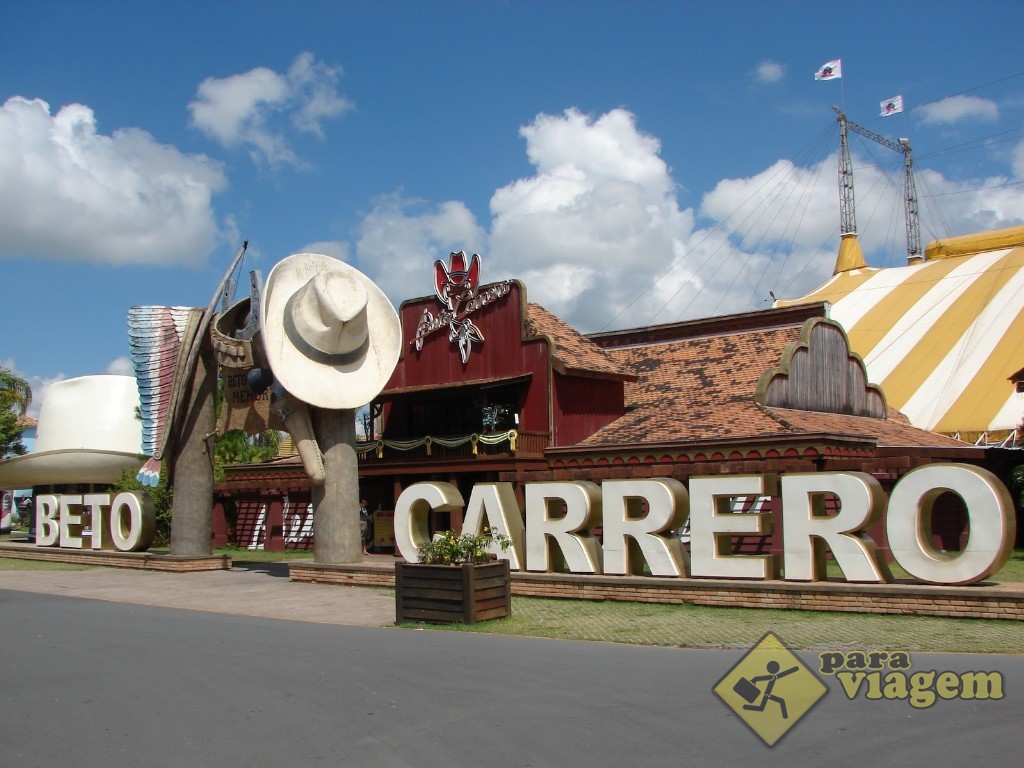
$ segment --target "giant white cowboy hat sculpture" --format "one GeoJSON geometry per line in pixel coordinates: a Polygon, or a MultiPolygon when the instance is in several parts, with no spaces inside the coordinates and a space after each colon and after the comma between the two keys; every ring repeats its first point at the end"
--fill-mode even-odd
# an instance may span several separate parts
{"type": "Polygon", "coordinates": [[[335,258],[313,253],[297,253],[279,262],[270,272],[262,298],[262,330],[266,354],[275,377],[292,396],[308,404],[327,409],[354,409],[368,403],[381,392],[397,365],[401,344],[401,329],[398,314],[382,290],[358,270],[335,258]]]}
{"type": "Polygon", "coordinates": [[[68,379],[52,384],[46,392],[41,406],[34,450],[26,455],[0,462],[0,487],[14,489],[45,485],[89,483],[108,484],[115,482],[121,471],[138,465],[143,430],[134,413],[140,401],[134,379],[129,376],[98,375],[68,379]]]}
{"type": "Polygon", "coordinates": [[[313,432],[308,406],[331,410],[355,409],[372,401],[382,390],[397,365],[401,346],[401,325],[396,311],[381,289],[359,271],[344,262],[325,255],[299,252],[279,262],[270,272],[261,299],[261,329],[264,353],[274,377],[270,407],[291,434],[312,484],[321,486],[325,480],[324,462],[313,432]]]}
{"type": "Polygon", "coordinates": [[[361,556],[358,522],[358,464],[355,452],[355,409],[372,401],[384,387],[398,362],[401,346],[401,327],[397,313],[381,290],[363,274],[344,262],[321,254],[301,253],[287,257],[271,270],[261,300],[261,334],[264,356],[273,375],[270,406],[292,435],[311,481],[316,563],[357,562],[361,556]]]}

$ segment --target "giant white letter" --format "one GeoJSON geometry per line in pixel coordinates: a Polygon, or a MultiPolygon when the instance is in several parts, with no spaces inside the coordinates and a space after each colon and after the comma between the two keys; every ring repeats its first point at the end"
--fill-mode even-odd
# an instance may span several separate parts
{"type": "Polygon", "coordinates": [[[59,521],[60,539],[60,547],[82,549],[82,540],[80,536],[82,527],[80,510],[78,510],[82,503],[82,495],[61,495],[60,500],[60,517],[59,521]],[[73,505],[77,510],[72,511],[73,505]]]}
{"type": "Polygon", "coordinates": [[[36,546],[52,546],[58,542],[59,534],[59,524],[56,518],[58,514],[58,498],[53,495],[41,495],[36,497],[35,526],[36,546]]]}
{"type": "Polygon", "coordinates": [[[639,574],[644,560],[649,564],[651,575],[675,577],[686,576],[687,557],[677,536],[663,536],[666,531],[675,532],[685,520],[687,505],[687,491],[681,482],[673,479],[637,479],[633,480],[606,480],[602,485],[604,573],[620,575],[639,574]],[[647,504],[647,513],[643,512],[643,502],[647,504]]]}
{"type": "Polygon", "coordinates": [[[508,559],[510,570],[522,570],[524,538],[524,528],[523,519],[511,483],[479,483],[474,486],[465,511],[462,534],[480,534],[486,526],[495,534],[502,534],[510,539],[512,545],[504,551],[498,544],[492,543],[487,550],[499,559],[508,559]]]}
{"type": "Polygon", "coordinates": [[[534,483],[526,485],[526,517],[527,569],[531,571],[553,571],[553,552],[549,551],[549,535],[553,548],[557,547],[569,570],[574,573],[601,573],[601,568],[596,541],[588,529],[601,523],[601,492],[597,485],[588,481],[575,482],[550,482],[534,483]]]}
{"type": "Polygon", "coordinates": [[[770,496],[776,494],[776,476],[736,475],[734,476],[694,477],[690,479],[690,493],[691,575],[695,577],[758,579],[777,578],[776,558],[772,555],[732,555],[732,535],[744,534],[763,537],[771,532],[773,522],[769,513],[736,513],[730,512],[732,499],[747,496],[770,496]]]}
{"type": "Polygon", "coordinates": [[[95,550],[102,549],[104,540],[103,533],[104,523],[102,507],[110,504],[110,498],[109,494],[85,494],[83,497],[83,504],[89,511],[89,526],[91,533],[91,548],[95,550]]]}
{"type": "Polygon", "coordinates": [[[396,546],[403,557],[410,563],[419,562],[418,546],[429,542],[429,514],[432,509],[448,511],[464,506],[464,500],[460,492],[454,485],[443,482],[424,482],[412,485],[404,490],[397,501],[394,516],[394,530],[396,546]]]}
{"type": "Polygon", "coordinates": [[[147,494],[140,492],[121,492],[112,501],[109,517],[111,540],[118,551],[144,551],[151,545],[155,534],[155,513],[152,501],[147,494]],[[125,523],[127,520],[127,532],[125,523]]]}
{"type": "Polygon", "coordinates": [[[922,581],[940,584],[971,584],[986,578],[1003,567],[1011,555],[1016,533],[1016,524],[1013,501],[1003,484],[990,472],[974,466],[959,464],[934,464],[916,468],[900,479],[890,495],[886,527],[889,546],[896,561],[909,573],[922,581]],[[969,538],[963,551],[951,556],[938,551],[931,542],[931,520],[933,504],[943,492],[955,493],[963,500],[969,518],[969,538]]]}
{"type": "Polygon", "coordinates": [[[878,520],[884,509],[884,495],[877,480],[866,473],[823,472],[787,474],[782,477],[784,555],[785,580],[814,581],[824,578],[825,562],[821,544],[827,544],[848,581],[861,582],[885,582],[891,579],[887,566],[878,559],[874,542],[864,531],[878,520]],[[839,513],[833,516],[823,515],[823,500],[826,493],[833,493],[839,501],[839,513]]]}

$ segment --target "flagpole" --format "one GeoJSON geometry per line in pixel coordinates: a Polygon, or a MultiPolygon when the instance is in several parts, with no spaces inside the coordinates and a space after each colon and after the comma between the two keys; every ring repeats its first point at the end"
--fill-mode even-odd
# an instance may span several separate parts
{"type": "MultiPolygon", "coordinates": [[[[846,109],[845,104],[845,91],[844,78],[841,74],[840,78],[841,102],[842,108],[845,114],[846,109]]],[[[842,58],[839,59],[842,61],[842,58]]],[[[843,75],[846,73],[842,73],[843,75]]]]}

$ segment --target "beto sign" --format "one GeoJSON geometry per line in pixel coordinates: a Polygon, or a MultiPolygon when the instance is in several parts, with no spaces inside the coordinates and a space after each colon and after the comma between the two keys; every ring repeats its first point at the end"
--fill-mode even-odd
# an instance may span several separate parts
{"type": "Polygon", "coordinates": [[[85,548],[83,537],[90,538],[89,548],[96,550],[145,551],[152,543],[155,531],[155,514],[151,500],[146,494],[138,492],[121,492],[111,500],[110,494],[58,495],[41,495],[36,497],[36,546],[41,547],[57,546],[76,550],[85,548]]]}
{"type": "Polygon", "coordinates": [[[1013,503],[1007,490],[993,473],[965,464],[932,464],[912,470],[895,485],[887,501],[877,480],[864,472],[838,472],[692,477],[687,489],[678,479],[607,480],[600,486],[588,481],[533,483],[525,486],[525,525],[510,482],[476,484],[467,505],[457,488],[445,482],[424,482],[408,487],[401,495],[395,509],[395,541],[402,556],[416,563],[418,546],[428,540],[428,512],[466,507],[462,532],[479,533],[485,526],[512,539],[509,550],[492,549],[497,558],[508,559],[512,570],[552,571],[556,558],[574,573],[625,575],[640,573],[644,561],[653,576],[707,578],[776,579],[782,566],[786,581],[815,581],[824,577],[823,543],[827,544],[848,581],[884,583],[893,579],[866,530],[883,521],[892,558],[918,581],[935,584],[962,585],[978,582],[1000,569],[1011,555],[1016,525],[1013,503]],[[770,496],[781,493],[782,560],[774,554],[732,555],[729,539],[735,535],[765,536],[773,531],[769,513],[731,514],[731,500],[743,496],[770,496]],[[947,492],[960,496],[968,513],[969,537],[964,551],[950,555],[935,548],[931,540],[931,512],[938,497],[947,492]],[[689,517],[692,546],[687,554],[675,533],[689,517]],[[829,516],[822,514],[827,494],[838,499],[839,513],[829,516]],[[590,532],[602,525],[602,545],[590,532]]]}

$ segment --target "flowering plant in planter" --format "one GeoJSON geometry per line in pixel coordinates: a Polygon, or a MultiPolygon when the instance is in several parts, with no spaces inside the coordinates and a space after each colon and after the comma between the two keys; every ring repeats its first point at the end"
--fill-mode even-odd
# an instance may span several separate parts
{"type": "Polygon", "coordinates": [[[503,534],[490,532],[486,527],[482,534],[459,534],[452,530],[437,533],[432,540],[418,547],[419,564],[454,565],[465,563],[482,564],[496,558],[490,550],[492,544],[496,544],[503,551],[511,547],[511,539],[503,534]]]}

